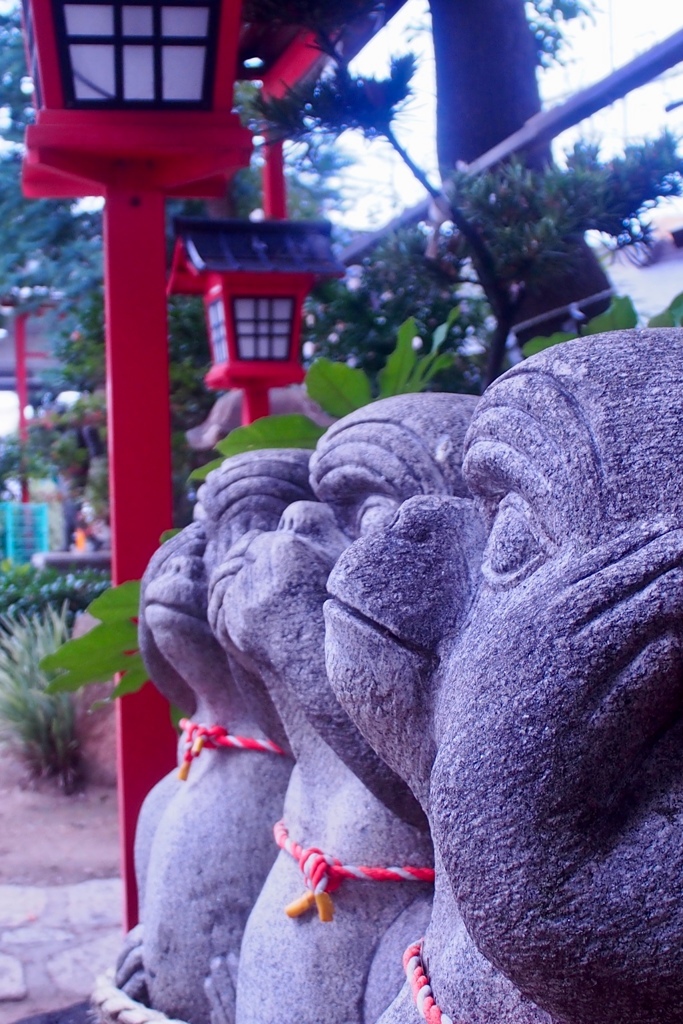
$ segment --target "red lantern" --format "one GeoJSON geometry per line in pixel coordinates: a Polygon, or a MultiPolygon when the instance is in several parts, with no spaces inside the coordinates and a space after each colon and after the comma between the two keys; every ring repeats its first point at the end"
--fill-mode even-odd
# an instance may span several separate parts
{"type": "Polygon", "coordinates": [[[252,138],[231,110],[239,31],[239,4],[220,4],[219,0],[201,0],[200,4],[167,0],[111,0],[104,2],[57,0],[25,0],[24,13],[29,64],[34,80],[37,118],[27,131],[24,188],[29,196],[59,195],[64,196],[107,194],[107,189],[120,183],[161,190],[165,194],[222,194],[226,175],[248,162],[252,138]]]}
{"type": "Polygon", "coordinates": [[[316,282],[325,277],[342,276],[345,270],[332,254],[329,224],[317,222],[212,220],[181,218],[176,220],[177,241],[169,286],[169,292],[200,294],[204,297],[213,365],[206,377],[207,386],[217,390],[240,388],[244,389],[243,422],[268,414],[267,389],[302,382],[304,374],[300,360],[300,339],[303,302],[316,282]]]}
{"type": "MultiPolygon", "coordinates": [[[[172,525],[171,463],[166,306],[165,198],[169,195],[222,195],[230,175],[249,162],[252,138],[232,110],[240,24],[240,0],[24,0],[24,19],[29,65],[35,84],[36,122],[27,129],[23,179],[24,192],[31,197],[104,196],[105,286],[108,432],[112,539],[112,575],[116,584],[140,577],[164,530],[172,525]]],[[[176,742],[165,702],[153,687],[146,687],[117,705],[119,741],[119,796],[127,927],[134,925],[137,916],[132,841],[138,810],[146,793],[174,762],[176,742]]]]}

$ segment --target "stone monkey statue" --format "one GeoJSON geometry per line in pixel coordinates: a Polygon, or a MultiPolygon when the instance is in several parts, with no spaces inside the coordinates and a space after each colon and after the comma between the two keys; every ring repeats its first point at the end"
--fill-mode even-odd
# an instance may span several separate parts
{"type": "MultiPolygon", "coordinates": [[[[373,404],[336,423],[320,441],[311,461],[311,482],[318,502],[295,502],[283,514],[278,529],[247,535],[229,550],[210,582],[209,620],[224,649],[263,684],[258,699],[280,715],[296,760],[285,802],[284,821],[290,840],[304,848],[315,847],[346,865],[430,867],[432,854],[425,819],[413,794],[367,746],[334,699],[325,674],[323,605],[329,572],[350,542],[391,520],[402,501],[413,494],[452,494],[463,488],[459,469],[463,437],[476,401],[471,396],[431,395],[394,398],[373,404]]],[[[306,890],[298,862],[283,848],[251,915],[244,937],[238,982],[237,1021],[246,1024],[317,1024],[322,1014],[340,1024],[373,1024],[403,983],[400,956],[415,929],[425,928],[433,890],[425,882],[346,880],[333,895],[334,922],[322,923],[314,909],[292,920],[283,911],[306,890]]],[[[269,452],[240,456],[246,463],[270,456],[269,452]]]]}
{"type": "MultiPolygon", "coordinates": [[[[279,817],[292,764],[290,756],[240,749],[205,749],[201,756],[185,763],[187,781],[179,781],[177,769],[159,783],[144,802],[136,837],[136,870],[140,889],[142,925],[131,934],[119,962],[117,982],[128,994],[169,1015],[196,1024],[224,1024],[234,1019],[235,990],[240,944],[246,919],[277,853],[272,844],[272,822],[279,817]]],[[[243,669],[231,663],[207,624],[207,585],[214,552],[252,529],[274,528],[288,503],[308,495],[308,452],[275,453],[258,477],[233,478],[226,467],[213,472],[200,493],[198,520],[165,543],[154,555],[143,577],[139,625],[140,643],[145,662],[158,688],[198,724],[223,726],[230,733],[287,745],[280,724],[273,721],[274,737],[265,732],[251,714],[234,679],[243,669]]],[[[181,759],[186,752],[184,736],[180,739],[181,759]]]]}
{"type": "MultiPolygon", "coordinates": [[[[342,704],[386,761],[410,783],[429,815],[435,845],[437,888],[434,912],[422,949],[407,967],[429,977],[430,1021],[443,1014],[458,1024],[537,1024],[680,1024],[683,1020],[683,900],[683,488],[683,330],[612,332],[559,345],[515,367],[489,388],[476,411],[465,445],[463,474],[473,501],[433,498],[408,500],[391,526],[345,551],[328,583],[333,599],[327,608],[327,661],[330,680],[342,704]],[[422,587],[421,614],[415,617],[400,596],[422,587]],[[372,584],[368,566],[396,580],[391,591],[372,584]]],[[[406,989],[382,1019],[383,1024],[415,1024],[423,1018],[406,989]]]]}

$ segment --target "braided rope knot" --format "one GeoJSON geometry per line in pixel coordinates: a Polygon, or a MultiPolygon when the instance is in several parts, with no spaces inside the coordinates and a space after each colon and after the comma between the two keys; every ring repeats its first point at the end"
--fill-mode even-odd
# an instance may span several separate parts
{"type": "Polygon", "coordinates": [[[228,748],[261,751],[284,755],[284,751],[279,746],[269,739],[263,740],[231,734],[223,727],[219,725],[203,726],[183,717],[179,723],[185,737],[185,747],[178,774],[180,779],[186,781],[193,760],[199,756],[204,748],[211,749],[228,748]]]}
{"type": "Polygon", "coordinates": [[[416,1007],[422,1018],[429,1024],[453,1024],[452,1018],[440,1010],[433,997],[431,986],[423,965],[422,954],[423,939],[409,946],[403,956],[403,965],[416,1007]]]}
{"type": "Polygon", "coordinates": [[[434,883],[434,869],[408,866],[376,867],[346,865],[315,847],[305,848],[291,839],[283,821],[279,821],[274,827],[274,835],[277,845],[297,861],[307,889],[303,896],[288,905],[284,911],[291,918],[301,916],[315,904],[321,921],[328,922],[333,920],[334,907],[330,894],[337,890],[345,879],[380,881],[408,881],[434,883]]]}

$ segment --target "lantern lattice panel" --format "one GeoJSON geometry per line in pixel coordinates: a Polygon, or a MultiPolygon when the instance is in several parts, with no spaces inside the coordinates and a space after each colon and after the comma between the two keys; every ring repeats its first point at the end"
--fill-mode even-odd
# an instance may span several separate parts
{"type": "Polygon", "coordinates": [[[206,0],[198,4],[179,3],[172,0],[148,0],[144,3],[119,2],[63,2],[55,5],[56,26],[64,81],[67,87],[66,101],[69,106],[87,108],[125,107],[146,108],[208,108],[211,102],[210,87],[215,56],[212,45],[217,36],[218,8],[215,0],[206,0]]]}

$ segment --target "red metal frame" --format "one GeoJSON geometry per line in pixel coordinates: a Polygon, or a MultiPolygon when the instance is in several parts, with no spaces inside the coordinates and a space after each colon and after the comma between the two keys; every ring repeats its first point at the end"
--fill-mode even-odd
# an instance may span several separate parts
{"type": "Polygon", "coordinates": [[[59,109],[64,107],[64,96],[61,79],[53,17],[52,0],[31,0],[32,24],[39,71],[42,106],[51,109],[59,109]]]}
{"type": "Polygon", "coordinates": [[[323,62],[325,58],[316,42],[314,34],[310,32],[302,32],[300,36],[289,46],[263,77],[263,95],[268,98],[281,98],[291,86],[300,81],[312,72],[317,65],[323,62]]]}
{"type": "Polygon", "coordinates": [[[23,169],[23,191],[30,197],[65,197],[89,195],[106,195],[111,188],[157,189],[166,194],[211,196],[224,194],[226,180],[238,169],[248,164],[252,148],[252,134],[240,125],[237,115],[227,112],[187,112],[40,110],[35,124],[28,127],[26,134],[27,153],[23,169]]]}
{"type": "MultiPolygon", "coordinates": [[[[23,187],[27,197],[105,196],[105,268],[108,405],[113,571],[114,583],[140,577],[172,517],[165,272],[164,196],[169,195],[224,195],[226,179],[250,160],[252,137],[231,112],[240,8],[240,2],[225,3],[222,11],[213,112],[64,110],[51,0],[31,0],[41,91],[41,108],[26,135],[27,151],[23,169],[23,187]]],[[[126,901],[125,926],[130,928],[138,918],[132,842],[139,809],[149,789],[174,765],[176,741],[164,699],[149,685],[118,703],[119,795],[123,871],[126,901]]]]}

